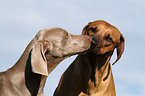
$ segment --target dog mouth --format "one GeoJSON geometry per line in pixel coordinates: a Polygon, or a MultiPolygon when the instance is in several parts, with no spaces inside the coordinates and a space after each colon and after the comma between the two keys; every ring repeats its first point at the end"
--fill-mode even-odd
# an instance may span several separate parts
{"type": "Polygon", "coordinates": [[[88,54],[95,55],[98,55],[100,51],[100,48],[98,47],[94,47],[96,48],[91,48],[85,52],[88,54]]]}

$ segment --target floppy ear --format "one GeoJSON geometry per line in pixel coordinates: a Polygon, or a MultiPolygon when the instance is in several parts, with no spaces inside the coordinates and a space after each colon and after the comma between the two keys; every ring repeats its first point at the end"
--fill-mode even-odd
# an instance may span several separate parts
{"type": "Polygon", "coordinates": [[[32,50],[31,60],[32,70],[35,74],[36,73],[48,76],[47,61],[45,57],[45,53],[50,47],[50,42],[46,41],[41,42],[43,41],[37,41],[37,42],[34,46],[32,50]]]}
{"type": "Polygon", "coordinates": [[[121,44],[117,45],[116,49],[117,47],[117,57],[116,61],[111,65],[113,65],[120,59],[122,54],[124,51],[124,44],[125,40],[122,34],[121,33],[120,39],[120,43],[121,44]]]}
{"type": "Polygon", "coordinates": [[[82,35],[89,35],[87,33],[87,29],[92,22],[90,22],[83,28],[82,35]]]}

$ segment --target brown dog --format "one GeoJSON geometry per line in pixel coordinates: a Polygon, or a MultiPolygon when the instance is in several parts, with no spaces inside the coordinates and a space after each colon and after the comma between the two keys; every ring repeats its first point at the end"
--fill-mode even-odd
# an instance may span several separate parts
{"type": "Polygon", "coordinates": [[[69,67],[65,72],[61,78],[60,82],[56,90],[55,91],[54,96],[100,96],[115,96],[115,89],[113,77],[110,64],[110,59],[112,55],[115,48],[117,48],[117,59],[113,64],[117,62],[120,58],[124,50],[124,41],[125,41],[123,36],[116,27],[115,27],[104,21],[100,21],[102,20],[98,21],[95,21],[90,23],[84,27],[82,34],[91,36],[95,42],[96,44],[85,54],[80,54],[75,60],[69,67]]]}

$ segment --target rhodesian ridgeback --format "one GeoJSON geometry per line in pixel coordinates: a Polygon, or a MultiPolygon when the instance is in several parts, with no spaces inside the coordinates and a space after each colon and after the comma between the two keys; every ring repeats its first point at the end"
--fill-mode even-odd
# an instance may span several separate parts
{"type": "Polygon", "coordinates": [[[82,34],[84,35],[88,35],[92,37],[96,44],[90,48],[86,54],[81,54],[77,56],[77,57],[69,67],[64,73],[62,76],[58,86],[56,90],[55,91],[54,96],[114,96],[116,95],[115,91],[115,87],[112,73],[111,69],[110,60],[111,57],[115,48],[117,49],[117,58],[115,62],[112,64],[115,64],[120,58],[124,50],[124,41],[125,41],[123,36],[117,28],[106,22],[101,20],[97,21],[91,22],[89,24],[84,27],[82,34]]]}
{"type": "Polygon", "coordinates": [[[0,73],[0,96],[44,96],[44,92],[43,90],[46,79],[49,73],[64,59],[72,55],[74,55],[85,51],[88,50],[91,44],[92,37],[83,35],[73,35],[69,33],[63,29],[59,28],[48,28],[46,29],[40,30],[34,38],[29,44],[20,58],[14,66],[6,71],[0,73]]]}

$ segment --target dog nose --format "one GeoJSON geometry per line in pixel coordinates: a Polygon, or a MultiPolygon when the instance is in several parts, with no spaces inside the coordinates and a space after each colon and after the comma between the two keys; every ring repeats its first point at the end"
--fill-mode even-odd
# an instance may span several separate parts
{"type": "Polygon", "coordinates": [[[91,48],[95,48],[97,44],[98,41],[94,36],[91,41],[91,48]]]}

